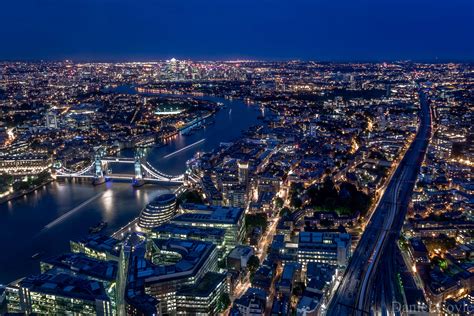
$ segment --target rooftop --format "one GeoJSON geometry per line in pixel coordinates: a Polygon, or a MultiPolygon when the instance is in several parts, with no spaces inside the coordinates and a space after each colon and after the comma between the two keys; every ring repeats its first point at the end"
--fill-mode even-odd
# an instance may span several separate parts
{"type": "Polygon", "coordinates": [[[79,299],[93,301],[97,299],[108,300],[105,290],[102,283],[94,280],[90,280],[83,278],[81,278],[64,273],[53,274],[45,273],[44,274],[27,277],[20,282],[20,286],[24,288],[28,288],[30,292],[38,292],[79,299]]]}
{"type": "Polygon", "coordinates": [[[228,257],[234,258],[238,258],[248,256],[249,254],[253,254],[253,249],[249,246],[242,245],[238,245],[229,253],[228,257]]]}
{"type": "Polygon", "coordinates": [[[118,264],[114,261],[105,261],[93,259],[83,254],[69,253],[60,255],[43,260],[42,259],[42,263],[50,265],[59,268],[74,271],[74,272],[97,278],[111,281],[116,279],[117,269],[118,264]]]}
{"type": "Polygon", "coordinates": [[[185,288],[178,291],[176,295],[179,296],[207,297],[221,283],[226,279],[226,275],[213,272],[207,272],[203,277],[195,286],[185,288]]]}
{"type": "Polygon", "coordinates": [[[196,240],[184,240],[172,238],[170,239],[154,239],[153,241],[156,247],[162,250],[170,251],[178,253],[181,255],[181,260],[174,264],[170,265],[156,265],[141,257],[136,257],[136,266],[138,278],[145,278],[147,282],[158,282],[168,280],[175,278],[188,277],[200,267],[207,259],[216,246],[213,243],[196,240]]]}
{"type": "Polygon", "coordinates": [[[221,223],[236,224],[240,219],[243,216],[244,210],[243,208],[233,207],[211,206],[204,205],[198,204],[184,204],[180,207],[186,214],[179,215],[172,220],[174,222],[187,222],[191,221],[198,222],[210,222],[221,223]]]}
{"type": "Polygon", "coordinates": [[[210,228],[182,226],[175,224],[170,223],[166,223],[157,227],[153,229],[153,232],[159,234],[168,234],[181,235],[187,238],[192,237],[200,237],[200,236],[204,238],[210,235],[219,237],[223,237],[225,233],[224,229],[208,227],[210,228]]]}

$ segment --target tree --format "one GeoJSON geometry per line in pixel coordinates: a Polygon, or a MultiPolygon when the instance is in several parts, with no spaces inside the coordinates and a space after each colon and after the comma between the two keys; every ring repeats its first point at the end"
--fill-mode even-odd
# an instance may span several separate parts
{"type": "Polygon", "coordinates": [[[302,202],[300,198],[296,196],[293,196],[291,199],[290,203],[292,207],[296,208],[300,208],[302,206],[302,202]]]}
{"type": "Polygon", "coordinates": [[[278,209],[283,207],[284,202],[282,198],[280,197],[276,197],[275,200],[275,207],[278,208],[278,209]]]}
{"type": "Polygon", "coordinates": [[[13,183],[13,189],[16,191],[28,190],[30,188],[30,184],[29,181],[18,181],[13,183]]]}
{"type": "Polygon", "coordinates": [[[327,176],[322,185],[312,186],[306,191],[310,201],[310,206],[332,211],[336,211],[340,214],[352,214],[359,212],[363,215],[366,213],[370,206],[371,202],[371,198],[364,192],[358,190],[356,186],[348,182],[343,182],[339,187],[339,192],[330,178],[327,176]]]}
{"type": "Polygon", "coordinates": [[[312,186],[307,190],[307,194],[310,200],[310,205],[314,207],[321,207],[329,209],[333,209],[334,200],[338,198],[338,193],[330,177],[326,177],[322,184],[316,186],[312,186]]]}
{"type": "Polygon", "coordinates": [[[256,214],[246,214],[245,216],[245,220],[246,232],[249,233],[256,227],[260,227],[263,233],[265,231],[268,225],[267,215],[264,213],[258,213],[256,214]]]}
{"type": "Polygon", "coordinates": [[[438,250],[440,250],[442,254],[453,248],[456,246],[456,242],[455,238],[446,236],[447,235],[441,234],[435,238],[425,238],[424,237],[423,242],[430,253],[432,253],[438,250]]]}
{"type": "Polygon", "coordinates": [[[290,214],[291,212],[289,208],[287,207],[285,207],[281,209],[280,212],[280,216],[284,217],[285,216],[290,214]]]}
{"type": "Polygon", "coordinates": [[[0,193],[7,191],[12,184],[13,182],[13,177],[10,175],[5,174],[1,174],[0,177],[0,193]]]}
{"type": "Polygon", "coordinates": [[[31,184],[35,186],[40,185],[44,183],[49,180],[51,179],[50,174],[48,171],[44,171],[40,173],[36,176],[36,178],[31,181],[31,184]]]}
{"type": "Polygon", "coordinates": [[[260,261],[259,259],[256,255],[252,255],[249,259],[247,263],[247,267],[248,269],[252,274],[256,272],[260,265],[260,261]]]}
{"type": "Polygon", "coordinates": [[[220,297],[219,296],[218,306],[218,310],[221,312],[225,311],[230,305],[231,303],[230,297],[229,297],[228,293],[224,293],[226,292],[222,293],[220,297]]]}
{"type": "Polygon", "coordinates": [[[290,187],[290,191],[289,193],[290,195],[294,195],[299,193],[302,192],[304,188],[302,183],[292,183],[290,187]]]}
{"type": "Polygon", "coordinates": [[[444,271],[449,267],[448,262],[447,260],[442,258],[438,256],[434,256],[431,260],[431,264],[434,266],[437,266],[444,271]]]}

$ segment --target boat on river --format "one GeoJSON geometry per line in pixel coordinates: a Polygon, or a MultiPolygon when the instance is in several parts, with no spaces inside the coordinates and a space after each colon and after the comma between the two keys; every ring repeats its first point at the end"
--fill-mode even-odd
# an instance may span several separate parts
{"type": "Polygon", "coordinates": [[[38,252],[34,254],[31,256],[31,259],[35,259],[39,258],[42,254],[42,252],[38,252]]]}
{"type": "Polygon", "coordinates": [[[96,234],[100,232],[108,226],[107,222],[102,221],[97,224],[97,225],[89,227],[89,233],[92,234],[96,234]]]}

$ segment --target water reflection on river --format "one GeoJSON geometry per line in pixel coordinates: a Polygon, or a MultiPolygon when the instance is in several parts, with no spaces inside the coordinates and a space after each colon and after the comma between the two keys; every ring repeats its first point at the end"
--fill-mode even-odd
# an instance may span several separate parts
{"type": "Polygon", "coordinates": [[[94,186],[89,183],[69,182],[65,183],[55,182],[23,198],[0,205],[0,239],[2,243],[2,254],[0,258],[0,282],[8,282],[31,272],[39,271],[39,260],[30,259],[32,255],[39,252],[44,256],[57,254],[68,250],[68,244],[70,239],[80,238],[86,234],[89,227],[102,220],[109,222],[106,232],[110,232],[122,226],[135,217],[144,205],[159,194],[168,192],[169,188],[150,186],[145,186],[137,190],[127,183],[109,183],[103,186],[94,186]],[[65,214],[69,214],[58,222],[56,220],[65,214]]]}

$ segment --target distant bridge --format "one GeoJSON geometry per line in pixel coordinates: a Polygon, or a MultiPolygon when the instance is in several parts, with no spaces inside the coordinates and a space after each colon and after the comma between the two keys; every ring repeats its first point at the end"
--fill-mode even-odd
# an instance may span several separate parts
{"type": "Polygon", "coordinates": [[[95,184],[99,184],[111,179],[128,179],[132,181],[133,185],[138,186],[147,183],[169,183],[182,184],[184,181],[184,174],[175,176],[166,174],[160,171],[155,168],[145,160],[143,149],[139,148],[136,149],[134,158],[105,157],[103,148],[96,148],[94,161],[84,169],[77,171],[70,170],[62,166],[56,168],[56,177],[65,178],[92,178],[95,184]],[[113,174],[108,172],[108,163],[133,164],[134,166],[134,174],[113,174]]]}

